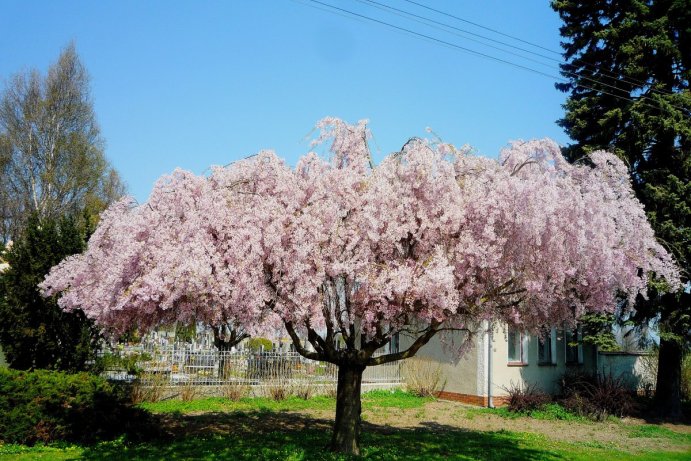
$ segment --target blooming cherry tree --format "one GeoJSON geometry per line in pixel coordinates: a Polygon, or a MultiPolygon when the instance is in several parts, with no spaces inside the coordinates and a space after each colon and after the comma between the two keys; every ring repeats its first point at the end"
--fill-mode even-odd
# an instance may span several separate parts
{"type": "Polygon", "coordinates": [[[249,285],[236,281],[246,275],[244,260],[234,262],[228,247],[232,247],[238,234],[232,231],[230,209],[222,204],[226,194],[221,197],[208,179],[177,169],[172,175],[162,177],[157,183],[147,203],[138,206],[126,197],[103,213],[98,227],[90,239],[86,253],[67,258],[52,270],[41,285],[45,295],[61,293],[60,306],[66,309],[80,308],[106,330],[118,335],[135,326],[144,331],[161,324],[202,322],[212,327],[216,346],[221,350],[226,350],[266,325],[266,316],[249,285]]]}
{"type": "Polygon", "coordinates": [[[80,307],[103,324],[118,328],[133,321],[148,325],[162,318],[201,319],[252,328],[275,318],[283,324],[297,351],[307,358],[336,364],[339,368],[336,417],[331,447],[338,452],[359,453],[361,379],[365,368],[411,357],[436,334],[447,331],[476,331],[482,321],[506,322],[534,332],[545,326],[574,321],[586,311],[612,311],[622,296],[631,299],[644,292],[651,273],[677,285],[679,273],[669,255],[656,241],[639,202],[633,196],[624,164],[612,154],[596,151],[585,165],[565,163],[556,144],[548,140],[512,143],[497,161],[469,155],[451,145],[414,138],[374,167],[367,147],[368,133],[364,121],[353,126],[336,119],[325,119],[317,126],[322,131],[315,143],[331,142],[328,160],[310,152],[292,169],[270,151],[213,171],[207,179],[179,171],[159,182],[148,204],[136,207],[120,202],[106,213],[85,254],[67,260],[53,270],[42,286],[48,294],[62,291],[61,306],[80,307]],[[399,332],[413,336],[411,343],[401,351],[375,356],[399,332]]]}

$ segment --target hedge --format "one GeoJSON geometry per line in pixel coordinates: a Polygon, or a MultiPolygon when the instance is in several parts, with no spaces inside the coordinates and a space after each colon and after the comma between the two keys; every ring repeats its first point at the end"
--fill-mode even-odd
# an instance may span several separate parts
{"type": "Polygon", "coordinates": [[[100,377],[87,373],[71,374],[49,370],[19,371],[8,369],[0,369],[0,440],[6,443],[18,443],[31,445],[37,442],[67,441],[85,443],[112,439],[124,434],[139,436],[151,430],[149,413],[130,405],[127,389],[115,385],[100,377]]]}

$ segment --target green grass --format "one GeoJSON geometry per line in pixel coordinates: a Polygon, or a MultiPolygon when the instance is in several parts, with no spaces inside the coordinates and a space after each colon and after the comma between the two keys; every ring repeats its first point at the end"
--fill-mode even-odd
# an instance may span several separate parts
{"type": "Polygon", "coordinates": [[[395,390],[375,390],[362,394],[362,401],[363,409],[378,407],[383,408],[398,408],[402,409],[417,408],[423,407],[427,403],[435,399],[428,397],[418,397],[406,392],[397,389],[395,390]]]}
{"type": "MultiPolygon", "coordinates": [[[[61,461],[78,459],[93,460],[176,460],[198,459],[211,461],[222,460],[251,460],[330,461],[350,459],[330,453],[325,448],[329,442],[331,421],[303,414],[286,412],[310,409],[331,410],[335,409],[335,399],[327,397],[317,397],[307,400],[292,398],[278,402],[268,399],[245,399],[235,403],[218,397],[188,402],[170,401],[142,404],[141,407],[174,420],[182,429],[176,437],[145,442],[129,442],[124,438],[91,446],[60,444],[45,446],[0,445],[0,461],[22,461],[38,459],[61,461]],[[205,428],[220,428],[217,436],[205,428]],[[194,432],[201,428],[207,432],[194,432]]],[[[506,431],[474,431],[432,422],[427,422],[415,429],[403,429],[365,423],[362,439],[363,460],[514,460],[534,461],[569,460],[582,461],[594,459],[646,461],[670,460],[674,461],[691,459],[689,454],[677,451],[631,453],[627,451],[626,435],[621,442],[582,441],[570,443],[555,441],[541,434],[506,431]]],[[[400,391],[376,391],[363,395],[363,408],[390,413],[395,420],[397,408],[418,408],[422,412],[428,399],[421,399],[400,391]]],[[[629,437],[661,438],[669,441],[670,450],[679,450],[691,444],[691,436],[674,432],[662,426],[642,425],[630,428],[629,437]]],[[[568,419],[561,407],[548,407],[532,416],[542,419],[568,419]]],[[[512,418],[519,417],[503,409],[477,409],[467,409],[469,415],[493,414],[512,418]]]]}
{"type": "Polygon", "coordinates": [[[4,445],[0,445],[0,460],[33,460],[37,459],[54,460],[65,460],[78,459],[84,451],[83,447],[64,444],[53,444],[49,446],[38,445],[31,447],[13,444],[8,444],[4,445]]]}
{"type": "Polygon", "coordinates": [[[471,408],[467,409],[466,413],[469,418],[473,418],[477,415],[493,415],[508,419],[529,418],[541,420],[554,420],[573,421],[585,423],[592,421],[587,418],[570,412],[560,405],[555,403],[547,404],[542,410],[535,410],[525,413],[511,412],[507,407],[489,408],[471,408]]]}
{"type": "Polygon", "coordinates": [[[308,400],[292,397],[281,401],[277,401],[267,398],[245,398],[238,401],[233,401],[218,397],[207,398],[185,402],[178,400],[166,400],[158,402],[146,402],[138,406],[154,413],[179,413],[183,414],[201,412],[235,412],[258,411],[297,411],[309,409],[330,409],[335,408],[335,399],[319,396],[308,400]]]}
{"type": "Polygon", "coordinates": [[[632,429],[629,434],[629,437],[634,438],[658,438],[685,443],[691,443],[691,434],[685,434],[673,431],[665,427],[656,425],[646,425],[648,424],[638,426],[632,429]]]}
{"type": "MultiPolygon", "coordinates": [[[[259,411],[298,411],[311,409],[316,410],[332,410],[336,408],[335,398],[323,396],[316,396],[307,400],[296,397],[291,397],[281,401],[276,401],[269,398],[246,398],[236,402],[221,398],[207,398],[185,402],[178,400],[170,400],[142,403],[140,407],[154,413],[179,413],[183,414],[201,412],[236,412],[259,411]]],[[[362,394],[362,400],[363,410],[379,407],[384,408],[394,407],[403,409],[422,407],[432,398],[420,398],[399,390],[390,391],[386,390],[377,390],[362,394]]]]}
{"type": "MultiPolygon", "coordinates": [[[[435,429],[427,430],[397,430],[392,432],[370,431],[363,435],[363,460],[401,460],[422,461],[440,459],[463,460],[587,460],[596,459],[646,461],[690,459],[688,454],[671,452],[652,452],[631,454],[603,444],[577,444],[557,443],[535,434],[503,431],[489,432],[435,429]]],[[[266,434],[196,438],[191,437],[172,441],[129,445],[120,440],[96,445],[92,447],[37,447],[31,448],[12,446],[0,447],[0,459],[18,461],[37,459],[56,460],[78,459],[93,460],[180,460],[187,459],[216,460],[308,460],[325,461],[350,459],[332,454],[324,449],[329,439],[329,434],[320,430],[304,430],[296,432],[274,432],[266,434]]]]}

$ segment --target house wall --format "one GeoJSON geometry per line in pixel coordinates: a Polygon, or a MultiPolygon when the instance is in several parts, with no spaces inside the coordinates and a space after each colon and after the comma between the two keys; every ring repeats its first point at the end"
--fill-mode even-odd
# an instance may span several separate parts
{"type": "MultiPolygon", "coordinates": [[[[488,388],[490,362],[488,345],[489,335],[481,330],[474,335],[473,346],[467,349],[460,358],[455,356],[453,347],[444,347],[442,338],[435,337],[419,351],[416,357],[437,361],[443,374],[444,386],[439,397],[480,405],[487,405],[490,391],[495,405],[501,405],[511,384],[522,386],[534,384],[546,392],[556,394],[560,392],[559,379],[567,370],[575,370],[591,372],[597,369],[597,352],[594,347],[584,345],[582,351],[582,364],[565,364],[565,342],[562,331],[557,330],[555,348],[556,364],[538,364],[538,339],[532,336],[526,339],[526,364],[521,366],[509,365],[507,331],[504,327],[498,327],[492,332],[491,389],[488,388]]],[[[461,333],[454,333],[449,339],[459,346],[465,336],[461,333]]],[[[413,338],[401,337],[401,351],[412,344],[413,338]]]]}
{"type": "Polygon", "coordinates": [[[616,378],[621,377],[631,389],[642,393],[651,391],[655,386],[657,367],[656,360],[647,353],[641,352],[599,352],[597,369],[599,373],[606,376],[610,375],[616,378]]]}
{"type": "Polygon", "coordinates": [[[593,371],[596,366],[596,352],[594,348],[586,345],[582,346],[583,364],[566,364],[566,344],[562,330],[556,330],[556,354],[556,364],[538,364],[538,337],[530,336],[527,341],[527,364],[518,366],[508,364],[508,331],[500,327],[494,330],[492,346],[493,360],[492,394],[496,396],[504,396],[508,394],[506,389],[514,385],[522,386],[532,384],[551,394],[558,394],[560,390],[559,380],[568,370],[593,371]]]}
{"type": "MultiPolygon", "coordinates": [[[[467,334],[459,332],[450,333],[443,336],[437,335],[418,351],[415,358],[407,360],[431,360],[438,363],[442,373],[442,394],[452,394],[475,397],[479,395],[477,385],[478,347],[467,348],[460,356],[455,352],[465,340],[467,334]]],[[[411,344],[414,338],[402,336],[400,340],[400,347],[403,351],[411,344]]],[[[403,367],[402,371],[404,380],[407,367],[403,367]]]]}
{"type": "MultiPolygon", "coordinates": [[[[583,345],[581,350],[582,364],[566,364],[566,342],[562,330],[556,330],[556,339],[553,352],[556,358],[556,363],[542,364],[538,363],[538,338],[534,336],[527,337],[525,344],[525,363],[521,365],[510,364],[508,358],[508,330],[500,326],[493,331],[491,345],[491,389],[487,389],[490,373],[489,358],[489,334],[480,330],[474,335],[473,347],[468,348],[460,358],[453,352],[455,347],[444,347],[443,342],[439,337],[435,337],[419,351],[416,357],[435,361],[441,369],[445,383],[440,397],[480,405],[488,405],[488,390],[492,392],[494,405],[501,405],[508,394],[507,389],[514,385],[524,387],[530,383],[551,394],[557,394],[561,392],[559,380],[568,371],[592,373],[596,372],[602,375],[622,376],[632,389],[641,392],[650,390],[654,384],[655,370],[645,353],[610,353],[598,352],[595,346],[583,345]]],[[[455,333],[446,340],[460,346],[465,337],[463,333],[455,333]]],[[[412,343],[413,338],[402,337],[400,342],[401,350],[405,349],[412,343]]],[[[403,377],[405,380],[405,367],[403,367],[403,377]]]]}

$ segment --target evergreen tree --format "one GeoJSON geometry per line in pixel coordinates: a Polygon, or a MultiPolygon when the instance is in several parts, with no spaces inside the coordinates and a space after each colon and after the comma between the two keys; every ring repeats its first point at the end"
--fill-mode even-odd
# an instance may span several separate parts
{"type": "Polygon", "coordinates": [[[689,337],[691,310],[688,293],[691,252],[691,96],[689,90],[691,54],[691,0],[630,0],[614,2],[606,0],[556,0],[551,5],[564,22],[560,30],[565,61],[560,70],[569,83],[557,84],[557,88],[569,94],[565,107],[566,115],[558,122],[575,142],[564,150],[570,161],[578,161],[591,151],[605,149],[615,153],[627,163],[636,194],[645,206],[646,212],[658,238],[674,256],[681,269],[685,289],[671,293],[663,286],[652,286],[650,299],[638,301],[636,319],[642,325],[653,319],[660,323],[660,358],[656,397],[659,411],[666,416],[677,417],[681,415],[680,381],[682,356],[689,337]]]}
{"type": "Polygon", "coordinates": [[[53,266],[67,256],[83,251],[85,247],[85,231],[76,225],[77,220],[70,218],[40,220],[34,215],[29,219],[25,230],[6,253],[4,257],[10,267],[0,275],[0,341],[8,363],[13,368],[26,370],[40,368],[76,371],[87,369],[95,357],[100,337],[98,331],[80,310],[66,312],[58,307],[55,297],[43,298],[39,292],[38,285],[53,266]]]}

